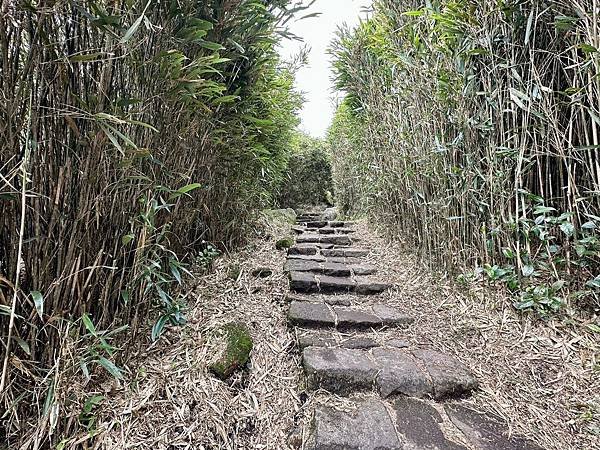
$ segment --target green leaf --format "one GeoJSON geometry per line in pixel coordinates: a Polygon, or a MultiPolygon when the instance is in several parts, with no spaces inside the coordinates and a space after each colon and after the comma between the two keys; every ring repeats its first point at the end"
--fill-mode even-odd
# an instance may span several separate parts
{"type": "Polygon", "coordinates": [[[129,234],[122,237],[122,243],[123,245],[127,245],[129,243],[133,240],[135,236],[133,234],[129,234]]]}
{"type": "Polygon", "coordinates": [[[191,183],[193,184],[189,184],[178,189],[176,192],[180,194],[186,194],[191,191],[200,188],[202,185],[199,183],[191,183]]]}
{"type": "Polygon", "coordinates": [[[31,294],[32,298],[33,298],[36,311],[41,320],[42,318],[43,320],[44,300],[43,295],[38,291],[32,291],[31,294]]]}
{"type": "Polygon", "coordinates": [[[585,53],[593,53],[598,52],[598,49],[595,47],[589,44],[585,43],[581,44],[580,43],[579,48],[585,53]]]}
{"type": "Polygon", "coordinates": [[[524,265],[522,268],[522,272],[523,276],[527,277],[531,276],[534,272],[534,267],[531,265],[524,265]]]}
{"type": "Polygon", "coordinates": [[[145,16],[145,13],[148,8],[150,4],[151,0],[149,0],[142,13],[138,18],[127,31],[123,37],[120,41],[121,45],[129,41],[133,35],[137,30],[142,22],[145,16]]]}
{"type": "Polygon", "coordinates": [[[592,331],[596,333],[600,333],[600,326],[599,326],[595,324],[587,324],[586,327],[592,331]]]}
{"type": "Polygon", "coordinates": [[[27,342],[20,338],[15,336],[14,338],[17,343],[25,353],[29,356],[31,356],[31,352],[29,344],[27,342]]]}
{"type": "Polygon", "coordinates": [[[97,336],[97,332],[95,327],[92,321],[89,316],[85,313],[82,316],[82,321],[85,327],[93,336],[97,336]]]}
{"type": "Polygon", "coordinates": [[[151,337],[153,341],[156,341],[163,331],[165,326],[169,319],[169,315],[162,315],[157,321],[152,328],[151,337]]]}
{"type": "Polygon", "coordinates": [[[573,224],[569,222],[565,222],[560,225],[560,228],[567,237],[572,237],[575,231],[575,228],[573,224]]]}
{"type": "Polygon", "coordinates": [[[115,378],[118,379],[122,379],[123,377],[121,370],[111,361],[107,359],[104,357],[100,356],[97,361],[103,367],[115,378]]]}

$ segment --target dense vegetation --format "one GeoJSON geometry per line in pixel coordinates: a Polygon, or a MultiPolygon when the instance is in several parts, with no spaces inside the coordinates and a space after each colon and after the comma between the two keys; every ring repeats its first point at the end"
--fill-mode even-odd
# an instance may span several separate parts
{"type": "Polygon", "coordinates": [[[354,30],[341,30],[332,47],[337,87],[346,93],[329,134],[337,198],[341,208],[350,213],[365,213],[381,222],[392,236],[403,236],[435,267],[453,270],[476,266],[475,276],[505,283],[515,294],[517,308],[551,312],[567,304],[593,309],[600,307],[600,243],[597,231],[600,219],[600,25],[598,3],[588,0],[568,2],[440,0],[424,3],[410,0],[376,0],[372,17],[354,30]]]}
{"type": "Polygon", "coordinates": [[[13,443],[20,431],[26,433],[29,444],[47,444],[78,423],[73,418],[85,408],[68,388],[72,376],[93,379],[107,375],[122,377],[114,337],[132,337],[151,320],[155,339],[167,323],[182,323],[182,300],[172,293],[184,273],[185,256],[201,252],[200,262],[209,262],[219,249],[239,243],[254,212],[274,202],[284,175],[290,141],[294,135],[301,98],[293,89],[293,69],[279,63],[274,47],[285,33],[284,23],[297,8],[287,0],[220,0],[148,2],[119,2],[79,0],[67,2],[3,2],[0,18],[0,326],[3,354],[0,438],[5,432],[13,443]]]}
{"type": "Polygon", "coordinates": [[[333,200],[333,191],[330,159],[327,148],[327,144],[324,140],[312,137],[301,132],[297,132],[292,142],[287,168],[279,197],[279,203],[281,207],[296,209],[313,205],[322,205],[331,204],[333,200]]]}

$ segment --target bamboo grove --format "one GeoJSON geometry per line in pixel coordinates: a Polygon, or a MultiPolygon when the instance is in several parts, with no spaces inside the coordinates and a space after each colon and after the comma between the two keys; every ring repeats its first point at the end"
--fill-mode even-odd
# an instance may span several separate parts
{"type": "Polygon", "coordinates": [[[435,267],[462,273],[461,279],[484,278],[503,285],[514,294],[516,307],[545,314],[568,306],[590,311],[600,307],[599,295],[600,155],[600,4],[597,0],[476,2],[467,0],[421,2],[405,0],[376,0],[372,16],[355,30],[341,29],[331,48],[337,88],[346,93],[329,132],[337,199],[344,211],[367,214],[381,222],[393,237],[402,237],[435,267]]]}
{"type": "Polygon", "coordinates": [[[293,68],[280,64],[274,48],[286,33],[285,22],[301,7],[284,0],[254,0],[88,1],[26,2],[6,0],[0,6],[0,330],[3,359],[0,436],[15,444],[17,437],[34,446],[45,446],[75,423],[71,420],[83,409],[79,399],[69,394],[69,377],[122,376],[114,339],[133,338],[143,324],[154,323],[153,336],[158,336],[165,324],[183,322],[183,301],[173,294],[184,273],[187,255],[200,253],[205,259],[242,241],[253,214],[276,198],[302,98],[293,89],[293,68]]]}

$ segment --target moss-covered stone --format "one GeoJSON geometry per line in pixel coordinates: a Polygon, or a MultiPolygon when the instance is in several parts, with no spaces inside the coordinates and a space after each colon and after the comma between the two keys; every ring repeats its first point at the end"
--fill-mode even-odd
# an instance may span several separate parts
{"type": "Polygon", "coordinates": [[[253,347],[253,342],[248,330],[244,324],[238,323],[230,323],[222,327],[221,331],[225,339],[225,348],[222,354],[218,360],[210,366],[210,371],[223,380],[227,379],[234,372],[245,365],[249,359],[251,351],[253,347]]]}
{"type": "Polygon", "coordinates": [[[277,241],[275,246],[277,250],[283,250],[288,249],[294,245],[294,239],[290,237],[286,237],[277,241]]]}

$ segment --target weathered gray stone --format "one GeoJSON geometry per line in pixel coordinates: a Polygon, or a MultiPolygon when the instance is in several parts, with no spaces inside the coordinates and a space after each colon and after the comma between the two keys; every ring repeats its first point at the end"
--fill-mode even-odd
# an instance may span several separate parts
{"type": "Polygon", "coordinates": [[[324,275],[319,277],[319,290],[323,292],[349,292],[355,289],[356,284],[351,278],[343,277],[336,277],[324,275]]]}
{"type": "Polygon", "coordinates": [[[352,265],[361,264],[362,262],[363,261],[359,258],[355,257],[327,257],[325,261],[335,263],[340,263],[348,265],[352,265]]]}
{"type": "Polygon", "coordinates": [[[368,349],[373,348],[378,346],[378,343],[374,339],[367,337],[356,336],[345,339],[340,342],[340,346],[345,348],[354,349],[368,349]]]}
{"type": "Polygon", "coordinates": [[[321,269],[321,265],[318,261],[304,260],[295,259],[291,259],[286,262],[284,267],[284,271],[289,272],[289,271],[312,272],[319,272],[321,269]]]}
{"type": "Polygon", "coordinates": [[[381,402],[374,400],[368,400],[357,405],[356,409],[353,413],[337,411],[332,408],[319,406],[315,411],[311,435],[307,449],[312,450],[399,450],[403,448],[398,440],[393,423],[385,407],[381,402]]]}
{"type": "Polygon", "coordinates": [[[341,328],[360,328],[381,327],[382,323],[380,318],[368,312],[360,310],[337,307],[333,309],[337,317],[337,325],[341,328]]]}
{"type": "MultiPolygon", "coordinates": [[[[355,248],[335,248],[331,249],[323,250],[322,254],[327,257],[363,257],[368,255],[368,252],[369,251],[355,248]]],[[[346,236],[339,236],[347,238],[351,242],[350,238],[346,236]]]]}
{"type": "Polygon", "coordinates": [[[316,255],[319,249],[315,246],[301,245],[296,245],[291,247],[288,250],[288,255],[316,255]]]}
{"type": "Polygon", "coordinates": [[[289,309],[288,316],[291,323],[295,325],[314,326],[335,326],[335,316],[329,307],[323,303],[299,302],[292,302],[289,309]]]}
{"type": "Polygon", "coordinates": [[[414,322],[414,318],[395,309],[382,304],[375,304],[372,308],[374,314],[379,317],[384,325],[405,325],[414,322]]]}
{"type": "Polygon", "coordinates": [[[400,339],[394,339],[387,341],[385,344],[388,346],[401,349],[403,348],[407,348],[411,345],[408,342],[400,339]]]}
{"type": "Polygon", "coordinates": [[[336,263],[330,263],[326,262],[326,263],[322,265],[320,272],[326,275],[337,277],[350,277],[352,273],[350,266],[344,264],[336,263]]]}
{"type": "Polygon", "coordinates": [[[357,279],[357,283],[355,291],[359,294],[364,295],[368,295],[377,294],[385,291],[391,288],[391,284],[380,282],[368,281],[357,279]]]}
{"type": "Polygon", "coordinates": [[[427,373],[420,369],[408,353],[399,349],[395,349],[375,348],[372,352],[375,362],[380,371],[377,377],[377,386],[382,397],[387,397],[393,394],[401,394],[420,398],[433,396],[434,392],[432,384],[427,373]]]}
{"type": "Polygon", "coordinates": [[[318,221],[312,220],[314,221],[309,221],[306,223],[306,227],[309,228],[321,228],[329,226],[327,221],[318,221]]]}
{"type": "Polygon", "coordinates": [[[336,232],[337,231],[333,228],[327,227],[322,227],[324,228],[319,228],[318,231],[319,234],[335,234],[336,232]]]}
{"type": "Polygon", "coordinates": [[[434,392],[434,398],[440,399],[459,396],[467,393],[474,389],[478,386],[478,382],[469,370],[461,363],[456,359],[433,350],[428,350],[419,349],[412,350],[412,354],[419,360],[428,372],[433,382],[434,392]]]}
{"type": "Polygon", "coordinates": [[[445,406],[446,413],[455,426],[460,429],[472,447],[482,450],[542,450],[542,447],[531,441],[519,436],[508,436],[508,430],[506,426],[500,423],[494,418],[484,415],[462,405],[455,404],[445,406]]]}
{"type": "Polygon", "coordinates": [[[262,266],[254,268],[251,273],[253,277],[266,278],[272,275],[273,274],[273,270],[271,268],[263,266],[262,266]]]}
{"type": "Polygon", "coordinates": [[[288,260],[296,259],[301,260],[315,261],[324,262],[326,261],[326,258],[321,255],[297,255],[289,254],[287,257],[288,260]]]}
{"type": "Polygon", "coordinates": [[[338,211],[337,207],[330,207],[325,209],[322,215],[323,218],[329,221],[334,220],[338,217],[338,211]]]}
{"type": "Polygon", "coordinates": [[[361,350],[340,348],[308,347],[303,350],[303,364],[307,377],[307,384],[310,389],[317,389],[322,388],[340,395],[347,395],[352,392],[373,389],[374,381],[378,370],[368,357],[366,353],[361,350]]]}
{"type": "Polygon", "coordinates": [[[468,450],[464,446],[451,441],[446,438],[440,426],[442,422],[442,418],[438,411],[433,407],[422,401],[411,398],[403,397],[394,402],[393,407],[396,413],[396,421],[398,432],[403,435],[406,449],[451,450],[468,450]]]}
{"type": "MultiPolygon", "coordinates": [[[[352,241],[350,237],[346,235],[322,235],[319,242],[324,243],[328,243],[333,244],[337,246],[344,245],[351,245],[352,241]]],[[[333,251],[333,249],[329,250],[322,250],[325,251],[333,251]]],[[[349,256],[354,256],[352,255],[346,255],[349,256]]]]}
{"type": "Polygon", "coordinates": [[[305,333],[298,336],[298,344],[301,350],[307,347],[313,346],[318,347],[336,347],[338,343],[334,336],[331,335],[331,333],[321,332],[314,332],[310,333],[305,333]]]}
{"type": "Polygon", "coordinates": [[[304,272],[292,271],[289,273],[290,279],[290,289],[297,292],[315,292],[318,288],[317,283],[314,275],[309,272],[304,272]]]}
{"type": "Polygon", "coordinates": [[[357,275],[371,275],[377,273],[377,269],[375,266],[366,264],[364,265],[352,265],[351,268],[354,274],[357,275]]]}
{"type": "Polygon", "coordinates": [[[306,227],[298,225],[294,225],[296,226],[292,226],[291,229],[292,231],[298,234],[302,234],[306,231],[306,227]]]}
{"type": "Polygon", "coordinates": [[[334,295],[328,295],[323,298],[324,302],[330,305],[341,306],[349,306],[352,304],[351,300],[346,297],[342,296],[334,295]]]}
{"type": "Polygon", "coordinates": [[[349,227],[354,225],[355,223],[351,221],[329,221],[329,226],[332,227],[336,228],[339,227],[349,227]]]}

